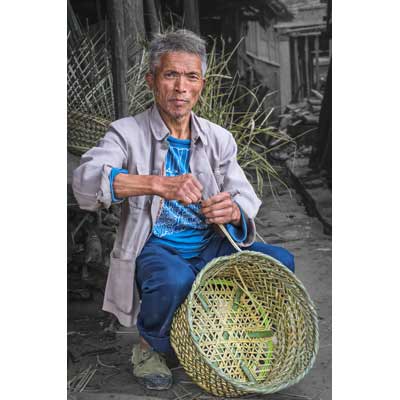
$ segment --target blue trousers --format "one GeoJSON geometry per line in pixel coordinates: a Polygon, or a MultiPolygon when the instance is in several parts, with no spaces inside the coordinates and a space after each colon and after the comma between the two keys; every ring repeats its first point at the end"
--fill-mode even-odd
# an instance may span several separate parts
{"type": "MultiPolygon", "coordinates": [[[[138,317],[137,326],[140,334],[157,352],[168,353],[173,351],[169,339],[170,328],[175,311],[183,302],[190,291],[197,274],[208,262],[217,257],[229,255],[236,251],[226,238],[216,236],[200,255],[191,259],[184,259],[172,248],[157,244],[147,243],[136,261],[136,279],[142,303],[138,317]]],[[[284,248],[258,242],[251,246],[244,249],[260,252],[274,257],[294,272],[294,256],[284,248]]]]}

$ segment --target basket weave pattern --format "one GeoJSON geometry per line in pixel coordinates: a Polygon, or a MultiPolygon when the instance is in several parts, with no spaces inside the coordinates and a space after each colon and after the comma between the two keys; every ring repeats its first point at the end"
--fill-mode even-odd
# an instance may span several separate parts
{"type": "Polygon", "coordinates": [[[68,150],[74,154],[80,155],[91,148],[97,143],[99,139],[103,137],[111,121],[97,116],[86,113],[75,111],[68,111],[68,118],[67,127],[68,131],[67,140],[68,150]]]}
{"type": "Polygon", "coordinates": [[[233,397],[250,393],[272,393],[294,384],[301,380],[313,365],[318,347],[318,332],[317,317],[313,304],[301,282],[285,267],[276,260],[263,254],[249,251],[244,251],[227,257],[221,257],[211,261],[198,275],[186,300],[176,312],[171,329],[171,343],[183,367],[196,383],[204,389],[218,396],[233,397]]]}

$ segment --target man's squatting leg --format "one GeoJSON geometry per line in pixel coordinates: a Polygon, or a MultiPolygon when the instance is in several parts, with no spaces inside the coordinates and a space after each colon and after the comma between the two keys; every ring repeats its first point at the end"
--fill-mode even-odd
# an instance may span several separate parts
{"type": "Polygon", "coordinates": [[[190,263],[180,256],[172,249],[149,243],[145,246],[136,261],[136,278],[142,302],[138,318],[137,326],[140,334],[155,351],[163,353],[167,353],[173,351],[170,345],[169,336],[170,328],[174,313],[189,293],[195,278],[195,274],[190,267],[190,263]]]}

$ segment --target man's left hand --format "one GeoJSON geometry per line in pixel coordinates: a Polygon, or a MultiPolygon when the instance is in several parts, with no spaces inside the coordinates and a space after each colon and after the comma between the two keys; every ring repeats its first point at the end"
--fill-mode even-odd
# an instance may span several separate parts
{"type": "Polygon", "coordinates": [[[205,217],[206,217],[207,223],[223,224],[230,223],[236,226],[240,226],[241,220],[241,214],[240,210],[238,206],[232,199],[230,194],[226,192],[222,192],[206,200],[202,201],[202,208],[201,210],[205,217]]]}

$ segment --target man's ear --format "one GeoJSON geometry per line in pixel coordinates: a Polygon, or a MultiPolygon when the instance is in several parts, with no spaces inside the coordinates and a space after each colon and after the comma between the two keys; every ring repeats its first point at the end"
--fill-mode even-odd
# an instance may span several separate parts
{"type": "Polygon", "coordinates": [[[145,79],[150,89],[153,90],[154,82],[154,76],[151,72],[147,72],[145,76],[145,79]]]}

